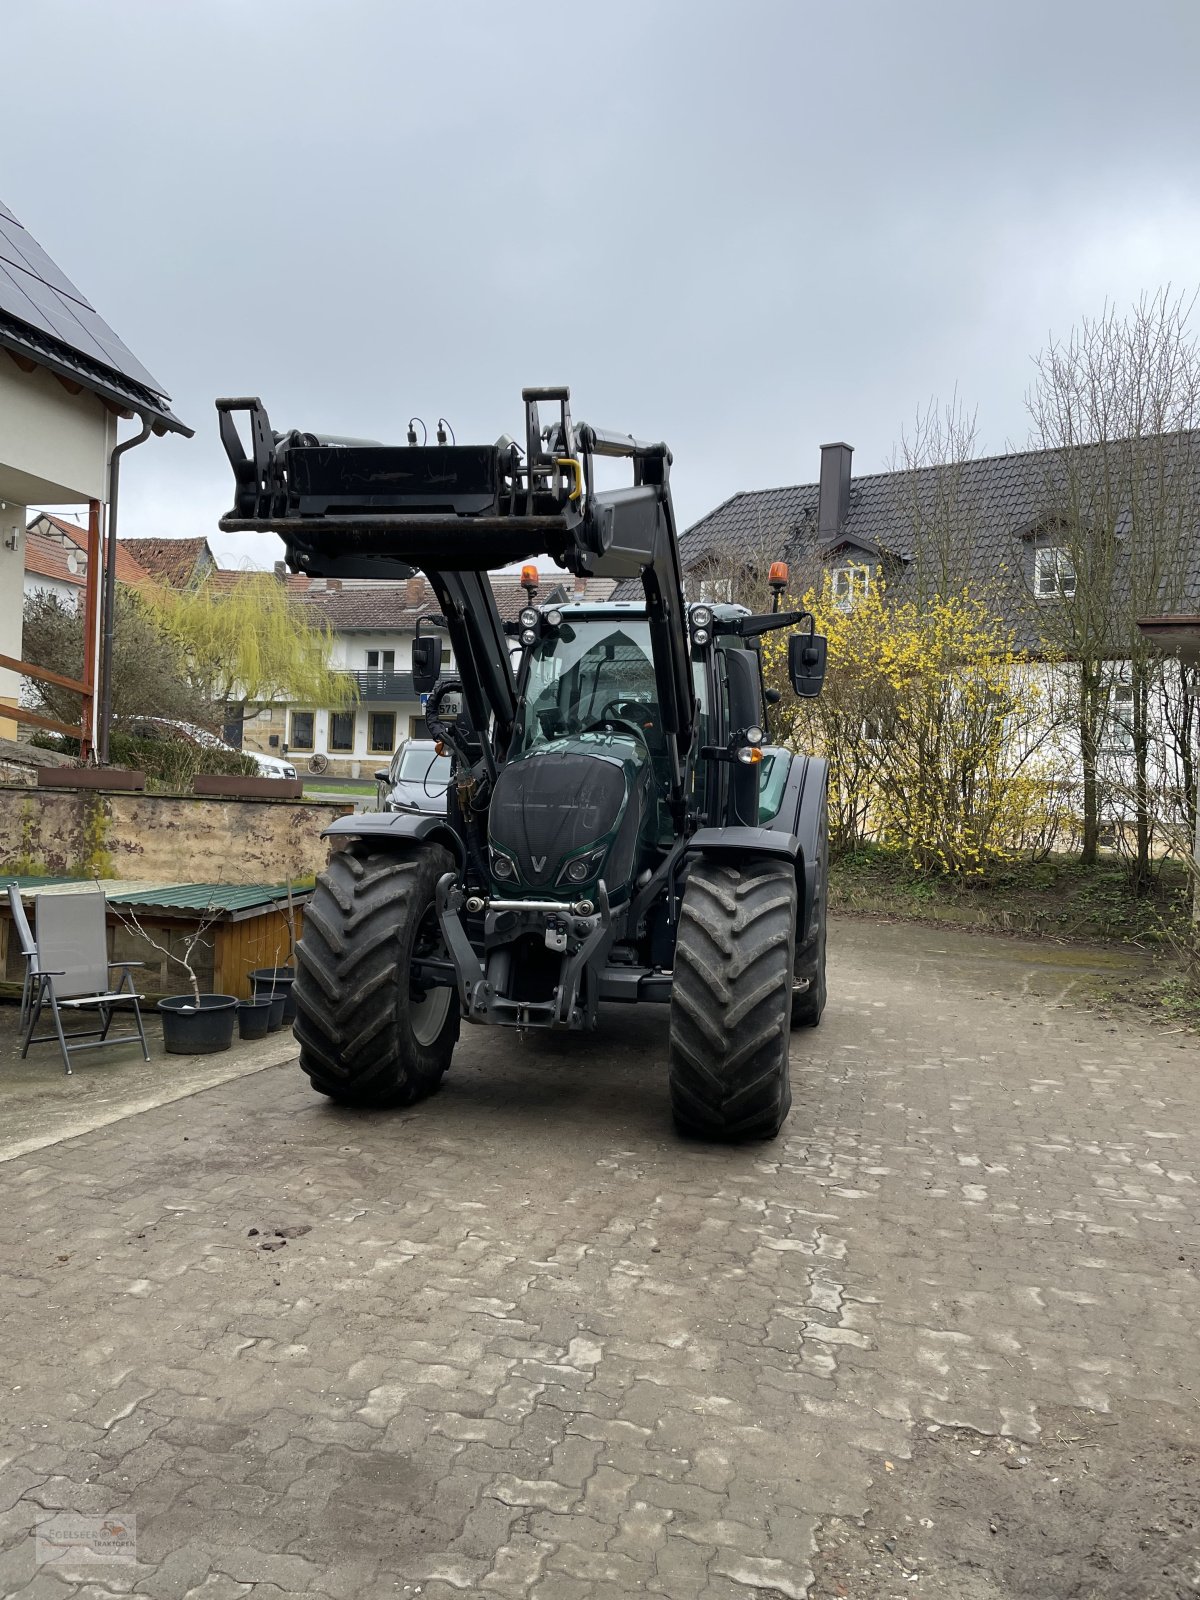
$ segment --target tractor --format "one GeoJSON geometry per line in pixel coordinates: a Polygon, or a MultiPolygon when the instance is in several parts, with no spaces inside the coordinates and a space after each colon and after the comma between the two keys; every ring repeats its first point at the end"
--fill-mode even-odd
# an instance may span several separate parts
{"type": "Polygon", "coordinates": [[[787,568],[771,566],[772,611],[686,600],[671,494],[669,448],[573,421],[567,387],[524,389],[524,442],[504,434],[492,445],[415,442],[395,446],[302,432],[275,433],[260,399],[218,399],[220,434],[235,476],[235,503],[221,530],[277,532],[292,570],[316,577],[398,580],[425,573],[453,648],[454,674],[440,675],[440,639],[418,633],[411,650],[414,692],[428,695],[426,723],[452,761],[444,815],[389,811],[342,817],[329,826],[330,856],[306,913],[294,984],[300,1064],[315,1089],[339,1102],[368,1108],[411,1104],[439,1087],[464,1023],[498,1028],[596,1030],[609,1003],[667,1006],[667,1069],[672,1117],[681,1134],[719,1140],[775,1137],[790,1110],[789,1031],[819,1023],[826,999],[827,762],[771,744],[768,715],[779,693],[764,686],[760,641],[770,630],[787,629],[788,677],[797,696],[817,695],[825,674],[825,642],[808,613],[783,608],[787,568]],[[514,621],[501,620],[488,572],[546,556],[576,575],[640,580],[639,599],[537,605],[535,568],[524,568],[528,602],[514,621]],[[598,489],[596,463],[609,457],[630,463],[632,484],[598,489]]]}

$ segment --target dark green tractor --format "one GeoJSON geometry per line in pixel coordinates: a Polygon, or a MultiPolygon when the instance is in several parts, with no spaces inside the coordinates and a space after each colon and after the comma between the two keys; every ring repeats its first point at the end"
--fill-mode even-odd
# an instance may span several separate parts
{"type": "Polygon", "coordinates": [[[273,529],[284,537],[290,566],[315,576],[399,579],[424,570],[437,595],[455,654],[456,676],[438,680],[438,642],[418,637],[413,647],[414,690],[429,693],[427,724],[453,758],[445,817],[391,811],[343,818],[329,829],[334,849],[307,913],[295,984],[301,1064],[316,1088],[342,1102],[374,1106],[407,1104],[433,1091],[446,1071],[463,1022],[519,1028],[596,1029],[602,1003],[657,1003],[669,1006],[668,1073],[673,1114],[681,1131],[710,1138],[773,1137],[790,1108],[789,1031],[818,1023],[825,1003],[826,763],[770,744],[759,644],[765,632],[787,628],[789,676],[797,694],[817,694],[824,676],[825,644],[808,615],[779,609],[787,573],[773,569],[774,611],[685,603],[670,493],[668,449],[572,423],[567,390],[525,390],[526,445],[384,447],[272,430],[259,400],[220,401],[221,430],[239,488],[224,531],[273,529]],[[550,606],[528,605],[514,625],[500,621],[487,570],[544,554],[578,574],[641,579],[642,601],[550,606]],[[595,491],[592,467],[600,455],[632,462],[631,488],[595,491]],[[249,412],[250,450],[242,445],[232,415],[249,412]],[[558,419],[543,428],[538,407],[555,403],[558,419]]]}

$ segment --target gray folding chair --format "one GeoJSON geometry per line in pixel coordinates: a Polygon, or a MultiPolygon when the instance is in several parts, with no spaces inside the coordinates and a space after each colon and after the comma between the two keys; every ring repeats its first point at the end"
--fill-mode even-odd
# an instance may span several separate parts
{"type": "Polygon", "coordinates": [[[25,964],[21,999],[19,1027],[24,1032],[29,1016],[33,987],[33,978],[37,965],[37,948],[24,909],[18,885],[14,882],[8,885],[11,920],[25,964]]]}
{"type": "Polygon", "coordinates": [[[76,1052],[139,1039],[145,1060],[149,1060],[139,1003],[130,968],[144,964],[138,962],[108,963],[105,918],[106,899],[100,892],[38,895],[35,900],[36,933],[35,944],[36,969],[32,973],[30,1010],[21,1054],[23,1060],[32,1044],[58,1041],[66,1073],[71,1074],[71,1055],[76,1052]],[[64,1033],[62,1011],[97,1010],[101,1028],[64,1033]],[[109,1031],[116,1006],[131,1004],[136,1029],[110,1035],[109,1031]],[[36,1036],[34,1031],[44,1009],[50,1012],[55,1032],[36,1036]],[[112,987],[111,972],[122,973],[116,988],[112,987]]]}

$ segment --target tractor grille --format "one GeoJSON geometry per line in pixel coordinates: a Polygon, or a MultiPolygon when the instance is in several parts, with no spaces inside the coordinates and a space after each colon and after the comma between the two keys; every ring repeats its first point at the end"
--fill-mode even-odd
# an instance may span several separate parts
{"type": "Polygon", "coordinates": [[[504,768],[498,776],[490,809],[490,835],[492,842],[515,858],[522,881],[531,887],[548,887],[554,884],[564,856],[608,835],[618,820],[625,797],[625,779],[621,767],[602,758],[576,753],[539,753],[504,768]]]}

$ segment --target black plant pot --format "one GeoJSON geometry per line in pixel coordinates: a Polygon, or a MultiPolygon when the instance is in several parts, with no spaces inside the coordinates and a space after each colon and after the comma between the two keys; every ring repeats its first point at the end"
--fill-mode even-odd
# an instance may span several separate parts
{"type": "Polygon", "coordinates": [[[186,1055],[212,1053],[229,1049],[232,1044],[239,1003],[235,996],[204,994],[199,997],[199,1006],[191,995],[164,998],[158,1002],[157,1009],[162,1018],[165,1052],[186,1055]]]}
{"type": "Polygon", "coordinates": [[[254,970],[250,975],[256,999],[270,994],[273,990],[284,992],[285,998],[283,1020],[289,1023],[295,1020],[296,1012],[295,1003],[292,991],[295,974],[293,967],[286,967],[254,970]]]}
{"type": "Polygon", "coordinates": [[[239,1002],[237,1015],[239,1034],[243,1040],[264,1038],[268,1033],[273,1010],[273,1001],[257,998],[252,1000],[239,1002]]]}
{"type": "Polygon", "coordinates": [[[288,999],[288,993],[280,992],[274,992],[268,1001],[269,1015],[269,1032],[279,1031],[283,1026],[285,1010],[288,999]]]}

